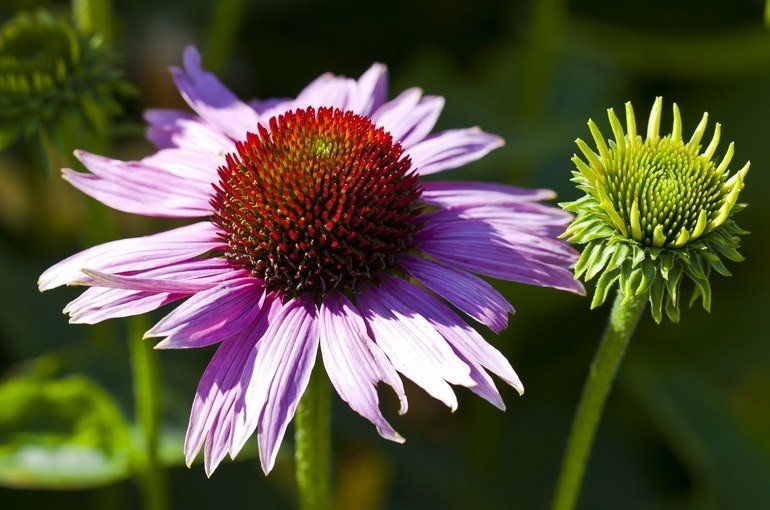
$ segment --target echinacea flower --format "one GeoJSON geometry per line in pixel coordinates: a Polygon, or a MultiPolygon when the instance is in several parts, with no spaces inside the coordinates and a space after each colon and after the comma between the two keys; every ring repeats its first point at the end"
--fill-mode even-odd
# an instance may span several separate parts
{"type": "Polygon", "coordinates": [[[682,120],[677,105],[673,104],[673,123],[671,135],[660,136],[662,98],[658,97],[651,111],[645,138],[638,134],[632,103],[626,103],[626,132],[611,108],[607,113],[615,139],[606,142],[595,122],[588,123],[599,154],[578,138],[577,143],[586,160],[573,156],[576,167],[573,180],[586,194],[578,200],[560,205],[577,216],[564,235],[573,243],[585,245],[575,269],[575,275],[587,281],[599,276],[591,307],[601,306],[615,283],[627,298],[637,296],[649,300],[653,317],[659,324],[664,309],[672,322],[679,321],[679,293],[682,277],[695,283],[691,303],[700,298],[705,309],[710,310],[711,296],[709,277],[712,270],[724,275],[731,275],[722,260],[740,261],[744,258],[739,253],[740,236],[747,233],[733,221],[733,215],[745,207],[737,201],[750,165],[748,162],[732,176],[729,168],[734,152],[734,144],[730,143],[720,162],[714,158],[720,141],[721,127],[717,122],[711,140],[705,147],[701,142],[707,128],[708,114],[704,114],[690,139],[686,143],[682,137],[682,120]]]}
{"type": "Polygon", "coordinates": [[[383,381],[398,394],[401,414],[408,408],[399,372],[454,410],[458,402],[450,384],[465,386],[498,407],[505,408],[489,372],[522,392],[522,385],[508,361],[457,314],[452,306],[496,332],[505,328],[513,308],[499,292],[474,274],[582,293],[569,269],[577,254],[557,237],[572,216],[536,202],[554,197],[551,191],[475,182],[422,182],[419,178],[473,162],[504,143],[500,138],[473,127],[430,134],[445,102],[414,87],[387,101],[387,68],[376,63],[357,80],[324,74],[293,98],[243,102],[202,67],[196,49],[186,49],[183,69],[171,69],[177,88],[195,113],[167,110],[148,111],[149,138],[160,150],[143,160],[124,162],[82,152],[75,153],[91,174],[64,169],[64,178],[82,191],[114,209],[149,216],[204,219],[197,223],[149,236],[110,242],[81,252],[48,269],[38,281],[42,291],[66,284],[92,286],[64,309],[74,323],[89,323],[148,312],[171,302],[188,299],[147,332],[146,337],[165,337],[157,348],[195,348],[219,343],[195,395],[185,446],[188,463],[204,448],[206,473],[211,473],[228,452],[233,458],[256,430],[263,470],[270,472],[283,436],[306,387],[319,350],[330,382],[350,407],[373,422],[382,437],[403,441],[380,412],[376,384],[383,381]]]}

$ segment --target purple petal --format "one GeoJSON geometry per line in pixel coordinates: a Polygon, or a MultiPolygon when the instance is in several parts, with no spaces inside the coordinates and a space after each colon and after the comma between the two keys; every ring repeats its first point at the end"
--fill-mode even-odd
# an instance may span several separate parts
{"type": "Polygon", "coordinates": [[[500,352],[484,340],[481,335],[468,325],[449,308],[435,297],[406,281],[388,276],[381,281],[381,288],[385,290],[413,309],[415,313],[426,318],[462,358],[477,364],[491,371],[516,389],[519,393],[523,393],[523,386],[510,364],[500,352]]]}
{"type": "Polygon", "coordinates": [[[64,309],[64,313],[70,316],[69,322],[73,324],[95,324],[108,319],[140,315],[181,299],[189,295],[182,293],[171,293],[165,292],[157,293],[97,287],[93,287],[85,291],[77,298],[68,304],[64,309]]]}
{"type": "Polygon", "coordinates": [[[424,259],[412,256],[407,256],[400,259],[400,265],[422,284],[448,301],[457,308],[498,333],[507,327],[508,321],[508,314],[514,313],[514,309],[502,295],[486,282],[467,272],[445,267],[424,259]]]}
{"type": "Polygon", "coordinates": [[[433,224],[429,223],[417,236],[421,249],[442,263],[464,270],[506,280],[540,286],[546,286],[581,294],[585,292],[581,284],[575,279],[568,268],[574,261],[574,255],[568,246],[523,231],[517,232],[512,230],[501,234],[493,225],[477,220],[459,220],[463,223],[446,222],[433,224]]]}
{"type": "Polygon", "coordinates": [[[424,183],[421,197],[426,203],[447,209],[460,208],[475,206],[508,205],[534,201],[549,200],[555,198],[555,192],[545,189],[535,189],[521,188],[504,184],[481,182],[451,181],[424,183]]]}
{"type": "Polygon", "coordinates": [[[183,112],[179,112],[171,110],[146,110],[144,117],[149,124],[146,138],[160,149],[177,148],[200,152],[207,152],[220,155],[235,151],[235,143],[218,129],[197,116],[183,112]]]}
{"type": "Polygon", "coordinates": [[[331,107],[343,110],[349,109],[349,105],[356,100],[358,92],[358,86],[355,80],[347,78],[336,76],[330,73],[325,73],[312,82],[301,91],[294,102],[293,108],[322,107],[331,107]]]}
{"type": "MultiPolygon", "coordinates": [[[[136,272],[127,278],[139,278],[158,282],[158,290],[146,291],[97,287],[88,289],[65,307],[64,312],[70,316],[70,323],[84,323],[93,324],[107,319],[142,314],[192,294],[194,292],[168,292],[169,282],[205,283],[209,288],[231,278],[241,276],[242,272],[232,271],[226,260],[220,259],[187,261],[148,271],[136,272]]],[[[79,284],[90,285],[96,283],[86,276],[79,284]]]]}
{"type": "MultiPolygon", "coordinates": [[[[77,172],[67,168],[62,170],[63,178],[83,192],[112,208],[126,212],[148,216],[167,217],[203,217],[211,214],[210,197],[212,190],[211,180],[194,180],[194,173],[189,171],[190,165],[184,163],[188,160],[180,158],[179,161],[183,163],[187,175],[178,175],[161,166],[153,165],[153,159],[126,162],[103,157],[76,150],[75,154],[93,174],[77,172]]],[[[216,170],[215,166],[211,171],[213,175],[216,170]]]]}
{"type": "Polygon", "coordinates": [[[82,267],[108,273],[118,273],[153,269],[192,259],[206,252],[224,247],[216,229],[209,221],[194,224],[153,235],[119,240],[95,246],[72,256],[51,267],[40,276],[38,283],[39,289],[43,291],[67,284],[74,283],[83,278],[82,267]]]}
{"type": "Polygon", "coordinates": [[[456,397],[449,383],[471,386],[475,383],[470,377],[470,368],[457,357],[444,339],[428,321],[427,319],[400,301],[386,289],[371,286],[364,289],[358,297],[358,307],[369,328],[376,343],[388,357],[394,368],[423,388],[433,397],[443,402],[454,411],[457,407],[456,397]]]}
{"type": "Polygon", "coordinates": [[[315,305],[310,298],[301,297],[289,300],[280,310],[270,324],[261,341],[257,350],[252,373],[244,373],[244,400],[250,403],[236,422],[232,438],[231,452],[240,450],[247,437],[258,427],[258,439],[262,469],[266,474],[273,468],[276,456],[287,427],[294,415],[300,398],[307,386],[315,361],[319,340],[315,305]]]}
{"type": "Polygon", "coordinates": [[[267,328],[268,320],[267,311],[272,303],[266,303],[261,313],[258,314],[238,332],[223,341],[212,358],[199,383],[193,403],[185,441],[185,458],[189,467],[205,441],[208,447],[206,453],[206,470],[209,475],[224,456],[222,450],[227,451],[232,433],[233,408],[236,402],[242,402],[244,373],[253,371],[253,358],[252,354],[267,328]]]}
{"type": "Polygon", "coordinates": [[[406,151],[412,160],[413,166],[420,175],[426,175],[458,167],[479,159],[495,149],[504,145],[504,140],[498,136],[486,133],[477,128],[460,129],[444,131],[423,140],[410,148],[406,151]]]}
{"type": "Polygon", "coordinates": [[[388,81],[388,72],[387,67],[383,64],[375,63],[357,80],[358,92],[355,99],[350,105],[351,110],[362,115],[369,116],[384,103],[387,97],[388,81]]]}
{"type": "Polygon", "coordinates": [[[261,308],[265,295],[261,281],[250,276],[238,280],[234,280],[195,294],[165,317],[144,334],[144,338],[167,337],[155,346],[159,349],[196,348],[216,343],[236,333],[253,320],[254,316],[261,308]]]}
{"type": "Polygon", "coordinates": [[[376,384],[381,381],[391,386],[398,396],[401,404],[400,414],[406,413],[407,402],[402,383],[397,373],[380,348],[369,337],[366,331],[366,325],[354,305],[343,295],[335,290],[325,296],[320,310],[319,321],[320,344],[324,365],[331,381],[341,398],[349,404],[351,408],[372,422],[383,437],[398,442],[403,442],[403,438],[387,422],[380,411],[376,384]]]}
{"type": "MultiPolygon", "coordinates": [[[[494,241],[501,241],[526,258],[564,267],[572,265],[577,260],[578,254],[567,242],[537,231],[538,224],[525,217],[522,222],[518,222],[518,216],[515,212],[509,213],[497,207],[482,207],[470,209],[435,211],[426,216],[426,226],[418,237],[422,239],[450,239],[456,236],[472,235],[494,241]]],[[[554,220],[543,217],[543,222],[547,225],[554,220]]],[[[557,225],[563,231],[563,225],[557,225]]]]}
{"type": "Polygon", "coordinates": [[[270,113],[277,110],[281,110],[285,111],[290,109],[293,104],[294,99],[280,97],[282,98],[271,98],[263,100],[255,99],[247,103],[263,118],[268,120],[275,115],[270,113]],[[267,113],[269,115],[263,115],[267,113]]]}
{"type": "Polygon", "coordinates": [[[431,215],[431,223],[438,223],[443,221],[474,220],[481,220],[493,226],[505,235],[505,231],[518,232],[527,232],[549,240],[563,247],[569,246],[564,242],[556,240],[564,231],[567,225],[572,219],[572,215],[557,208],[541,204],[526,202],[520,202],[503,206],[495,205],[484,205],[450,209],[446,211],[431,215]]]}
{"type": "Polygon", "coordinates": [[[162,279],[144,278],[132,276],[114,275],[84,268],[82,271],[88,277],[87,285],[119,289],[134,290],[159,293],[183,293],[190,294],[200,292],[208,289],[212,286],[206,282],[166,280],[162,279]]]}
{"type": "Polygon", "coordinates": [[[200,53],[193,47],[187,47],[183,55],[184,69],[171,68],[172,75],[177,88],[182,96],[192,109],[208,122],[216,126],[231,138],[235,140],[245,139],[246,133],[255,131],[258,124],[258,115],[253,109],[239,99],[212,74],[202,69],[200,53]]]}
{"type": "Polygon", "coordinates": [[[372,119],[377,125],[382,127],[392,135],[394,140],[399,141],[404,148],[408,148],[424,139],[433,128],[444,106],[444,98],[436,96],[423,96],[420,88],[410,88],[401,93],[398,97],[384,104],[372,114],[372,119]]]}

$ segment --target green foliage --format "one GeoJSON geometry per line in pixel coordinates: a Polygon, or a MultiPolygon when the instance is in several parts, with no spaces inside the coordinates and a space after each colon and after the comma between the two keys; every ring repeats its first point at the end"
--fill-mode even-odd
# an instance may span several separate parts
{"type": "Polygon", "coordinates": [[[66,19],[55,16],[42,9],[32,12],[21,12],[0,27],[0,150],[20,139],[33,140],[45,131],[60,151],[69,152],[81,141],[84,134],[104,133],[110,118],[123,111],[118,99],[133,93],[133,88],[123,80],[114,54],[105,49],[101,36],[80,33],[66,19]]]}
{"type": "Polygon", "coordinates": [[[112,397],[86,378],[75,376],[59,379],[51,379],[35,376],[23,376],[11,379],[0,385],[0,456],[0,484],[19,488],[72,489],[94,487],[105,485],[127,476],[130,471],[130,432],[112,397]]]}
{"type": "Polygon", "coordinates": [[[626,132],[611,108],[608,115],[615,139],[606,141],[594,121],[588,121],[599,154],[578,138],[577,143],[586,160],[576,155],[572,159],[577,168],[572,180],[585,195],[577,200],[561,204],[565,210],[575,213],[576,217],[564,234],[571,242],[585,246],[575,268],[575,276],[586,281],[598,278],[591,306],[600,306],[616,283],[626,297],[642,296],[650,300],[652,317],[659,323],[664,310],[671,321],[679,322],[680,285],[684,276],[695,283],[690,305],[700,298],[704,309],[711,310],[710,274],[712,270],[729,277],[723,258],[736,262],[744,260],[738,251],[741,235],[747,234],[732,219],[732,215],[745,207],[737,202],[749,164],[731,176],[728,167],[734,151],[732,143],[719,165],[711,162],[720,138],[720,124],[716,125],[714,136],[704,151],[700,152],[708,117],[705,113],[690,141],[682,140],[682,121],[675,103],[672,133],[663,137],[659,134],[662,104],[661,98],[657,98],[651,112],[646,139],[639,136],[632,106],[626,102],[626,132]]]}

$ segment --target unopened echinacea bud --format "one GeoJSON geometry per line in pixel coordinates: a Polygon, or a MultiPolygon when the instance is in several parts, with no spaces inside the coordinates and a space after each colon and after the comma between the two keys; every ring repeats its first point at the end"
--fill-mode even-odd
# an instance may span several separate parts
{"type": "Polygon", "coordinates": [[[62,141],[77,137],[77,142],[82,143],[83,129],[103,133],[108,119],[122,110],[116,98],[133,92],[133,88],[122,80],[114,55],[105,49],[100,36],[80,33],[66,19],[54,16],[46,11],[40,10],[33,12],[22,12],[0,27],[0,150],[20,139],[33,139],[44,131],[68,153],[72,148],[62,141]]]}
{"type": "Polygon", "coordinates": [[[576,277],[588,281],[598,277],[592,307],[600,306],[616,283],[625,297],[637,296],[649,299],[652,314],[657,323],[661,321],[663,308],[673,322],[679,321],[680,282],[688,278],[695,284],[690,304],[700,298],[705,309],[710,310],[711,296],[709,277],[712,270],[724,275],[730,275],[722,260],[741,261],[742,257],[738,251],[741,234],[746,234],[731,218],[745,206],[737,202],[749,167],[748,161],[737,173],[728,169],[735,150],[731,142],[721,157],[716,157],[721,131],[720,124],[716,123],[710,141],[705,137],[709,114],[704,114],[690,139],[683,138],[682,120],[677,105],[673,104],[673,124],[670,134],[661,135],[662,99],[658,96],[651,111],[646,133],[638,133],[631,102],[625,104],[625,127],[610,108],[608,115],[614,139],[607,140],[592,119],[587,123],[597,148],[592,148],[580,138],[576,142],[583,156],[574,155],[572,159],[576,167],[572,180],[584,194],[580,199],[560,205],[577,216],[563,235],[573,243],[585,245],[575,268],[576,277]]]}

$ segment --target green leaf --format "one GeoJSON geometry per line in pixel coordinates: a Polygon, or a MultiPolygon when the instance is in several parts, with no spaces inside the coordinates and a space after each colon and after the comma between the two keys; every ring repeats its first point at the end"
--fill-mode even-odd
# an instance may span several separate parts
{"type": "Polygon", "coordinates": [[[81,376],[72,376],[61,379],[51,379],[33,376],[20,376],[12,379],[0,385],[0,457],[0,485],[29,489],[81,489],[103,486],[130,475],[130,434],[124,419],[112,398],[92,382],[81,376]]]}

